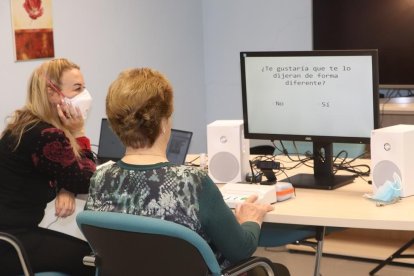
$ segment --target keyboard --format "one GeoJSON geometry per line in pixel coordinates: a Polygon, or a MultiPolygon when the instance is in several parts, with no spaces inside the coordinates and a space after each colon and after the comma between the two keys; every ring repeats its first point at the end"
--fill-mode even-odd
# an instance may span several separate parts
{"type": "Polygon", "coordinates": [[[224,200],[229,207],[230,208],[235,208],[239,204],[243,202],[251,195],[255,194],[259,197],[256,202],[261,203],[272,204],[277,202],[276,185],[264,185],[252,184],[232,183],[228,183],[223,185],[220,189],[224,200]]]}

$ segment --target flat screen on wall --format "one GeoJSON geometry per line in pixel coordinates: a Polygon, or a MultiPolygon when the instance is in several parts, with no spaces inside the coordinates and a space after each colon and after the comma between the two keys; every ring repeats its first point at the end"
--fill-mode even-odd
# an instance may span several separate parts
{"type": "Polygon", "coordinates": [[[414,1],[401,0],[313,0],[313,50],[339,50],[362,49],[378,49],[379,75],[380,88],[414,88],[414,1]]]}

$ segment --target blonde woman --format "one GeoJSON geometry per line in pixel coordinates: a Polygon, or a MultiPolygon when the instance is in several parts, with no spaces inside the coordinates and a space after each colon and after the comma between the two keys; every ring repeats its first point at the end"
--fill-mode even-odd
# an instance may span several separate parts
{"type": "MultiPolygon", "coordinates": [[[[55,210],[57,218],[63,218],[72,214],[75,209],[75,195],[88,192],[90,178],[96,168],[90,146],[90,140],[85,136],[84,121],[91,103],[92,99],[86,88],[79,66],[66,59],[55,59],[44,63],[34,70],[29,81],[26,104],[8,119],[8,123],[0,137],[0,230],[15,235],[22,243],[28,254],[29,260],[34,272],[49,271],[60,271],[75,275],[93,275],[94,271],[82,265],[82,258],[91,252],[87,243],[67,235],[38,227],[43,217],[46,204],[56,198],[55,210]]],[[[15,275],[22,274],[17,256],[10,246],[0,243],[0,275],[15,275]]]]}

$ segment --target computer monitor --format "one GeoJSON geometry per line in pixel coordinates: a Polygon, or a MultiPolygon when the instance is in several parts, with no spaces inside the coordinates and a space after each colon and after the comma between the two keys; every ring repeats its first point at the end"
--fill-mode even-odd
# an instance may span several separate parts
{"type": "Polygon", "coordinates": [[[413,28],[414,22],[414,14],[413,1],[404,0],[312,0],[312,32],[313,50],[378,49],[379,71],[379,84],[380,88],[401,89],[414,89],[414,83],[414,34],[413,28]]]}
{"type": "MultiPolygon", "coordinates": [[[[116,161],[120,160],[124,156],[125,152],[125,147],[117,136],[112,130],[109,125],[108,119],[102,118],[101,122],[101,126],[98,150],[97,156],[100,163],[103,163],[109,160],[116,161]]],[[[175,129],[171,129],[171,134],[169,142],[167,148],[167,159],[172,163],[179,165],[185,164],[185,161],[191,141],[192,137],[192,132],[188,131],[181,130],[175,129]]]]}
{"type": "Polygon", "coordinates": [[[334,189],[353,181],[354,176],[334,175],[333,164],[332,143],[350,143],[369,144],[371,131],[378,127],[378,111],[379,107],[377,55],[377,50],[353,50],[351,51],[244,52],[240,53],[241,66],[242,98],[245,137],[249,139],[305,141],[313,143],[313,174],[300,174],[281,181],[290,181],[295,187],[326,189],[334,189]]]}

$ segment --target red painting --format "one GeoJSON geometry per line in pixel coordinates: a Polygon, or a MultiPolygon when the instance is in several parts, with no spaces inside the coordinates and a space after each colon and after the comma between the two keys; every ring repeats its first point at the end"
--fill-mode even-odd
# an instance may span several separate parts
{"type": "Polygon", "coordinates": [[[14,32],[14,37],[16,60],[18,61],[54,57],[53,25],[52,20],[52,0],[11,0],[13,26],[14,32]]]}

